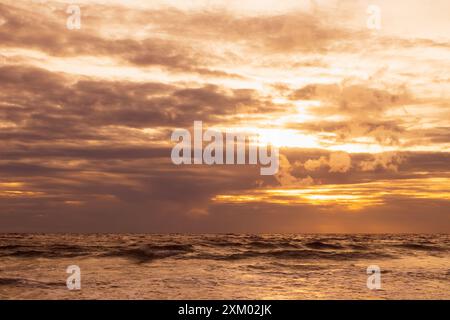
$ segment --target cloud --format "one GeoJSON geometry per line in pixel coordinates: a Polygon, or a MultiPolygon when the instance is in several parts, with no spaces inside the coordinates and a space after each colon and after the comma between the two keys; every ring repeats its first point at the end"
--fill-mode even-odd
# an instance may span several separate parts
{"type": "Polygon", "coordinates": [[[332,139],[337,143],[346,143],[354,141],[358,138],[371,138],[380,145],[400,145],[400,138],[403,138],[406,134],[407,129],[404,126],[403,119],[388,120],[365,120],[363,119],[359,121],[348,120],[342,121],[321,121],[307,122],[299,124],[293,123],[288,123],[285,127],[299,130],[313,134],[322,133],[331,133],[335,135],[332,137],[328,136],[328,139],[332,139]]]}
{"type": "Polygon", "coordinates": [[[366,161],[362,161],[359,165],[362,171],[374,171],[380,169],[391,170],[397,172],[399,166],[404,160],[404,156],[401,155],[395,152],[384,152],[386,153],[381,153],[373,155],[373,159],[366,161]]]}
{"type": "MultiPolygon", "coordinates": [[[[5,0],[0,5],[0,44],[1,56],[0,77],[0,176],[0,231],[163,232],[257,232],[262,231],[319,232],[448,230],[448,201],[440,197],[446,194],[449,157],[449,109],[444,58],[449,47],[447,42],[434,39],[418,39],[414,33],[406,39],[381,35],[370,37],[368,31],[350,29],[342,12],[332,12],[331,5],[313,12],[267,10],[263,13],[250,10],[179,10],[165,6],[154,6],[149,10],[131,3],[97,5],[91,2],[82,4],[82,30],[66,29],[67,3],[5,0]],[[281,149],[280,170],[276,176],[260,176],[258,166],[174,166],[170,161],[170,134],[174,128],[190,128],[195,120],[202,120],[204,125],[224,128],[239,127],[272,132],[276,143],[294,146],[281,149]],[[382,194],[376,208],[363,207],[356,216],[334,205],[337,201],[352,202],[359,195],[364,201],[371,198],[375,189],[382,194]],[[274,202],[255,201],[246,204],[238,195],[260,196],[268,188],[273,188],[274,202]],[[293,189],[315,188],[325,194],[309,194],[309,199],[289,195],[293,189]],[[239,204],[223,204],[213,200],[218,195],[237,195],[239,204]],[[372,154],[370,150],[396,150],[392,153],[372,154]],[[407,226],[403,222],[407,215],[416,221],[407,226]],[[315,149],[302,148],[310,140],[315,149]],[[424,198],[420,190],[425,188],[431,189],[424,198]],[[394,193],[400,190],[409,190],[400,196],[394,193]],[[407,196],[416,190],[419,197],[407,196]],[[327,194],[333,187],[340,192],[327,194]],[[348,150],[353,153],[336,152],[332,150],[348,150]],[[395,181],[399,189],[391,188],[395,181]]],[[[355,16],[354,8],[350,5],[348,15],[355,16]]]]}
{"type": "Polygon", "coordinates": [[[343,152],[337,152],[331,154],[329,161],[330,172],[335,172],[344,173],[348,171],[350,169],[351,165],[351,158],[347,153],[343,152]]]}
{"type": "Polygon", "coordinates": [[[82,78],[71,78],[64,74],[50,72],[39,68],[23,66],[0,66],[0,83],[3,89],[3,112],[0,116],[2,120],[15,123],[3,137],[31,139],[69,139],[83,136],[87,139],[92,139],[95,134],[100,139],[105,138],[106,130],[99,130],[108,126],[122,126],[131,128],[172,127],[190,127],[195,119],[211,123],[222,121],[225,115],[234,115],[236,110],[242,106],[264,112],[271,111],[253,90],[227,89],[213,85],[207,85],[192,88],[156,83],[123,82],[82,78]],[[41,133],[51,128],[51,135],[41,133]]]}
{"type": "MultiPolygon", "coordinates": [[[[363,84],[358,85],[318,84],[312,84],[297,90],[291,94],[291,99],[296,100],[318,100],[323,101],[325,107],[315,109],[317,115],[327,115],[336,114],[349,116],[353,118],[357,118],[370,119],[371,117],[378,116],[391,107],[405,104],[413,101],[408,92],[402,87],[396,89],[394,93],[387,90],[369,87],[363,84]]],[[[391,87],[390,91],[394,91],[391,87]]]]}
{"type": "Polygon", "coordinates": [[[305,178],[297,178],[292,174],[293,168],[288,159],[285,155],[281,154],[279,156],[279,172],[275,175],[275,179],[278,181],[281,186],[306,186],[314,184],[314,180],[309,176],[305,178]]]}
{"type": "Polygon", "coordinates": [[[328,161],[325,157],[321,157],[318,159],[311,159],[307,160],[304,164],[304,168],[308,171],[315,171],[321,168],[321,167],[328,166],[328,161]]]}
{"type": "Polygon", "coordinates": [[[304,168],[308,171],[315,171],[323,167],[328,167],[330,173],[344,173],[348,171],[351,167],[351,157],[347,153],[343,152],[335,152],[330,154],[329,159],[322,157],[318,159],[309,159],[303,164],[304,168]]]}
{"type": "Polygon", "coordinates": [[[323,22],[326,18],[299,11],[295,13],[249,17],[237,17],[222,11],[187,15],[182,15],[176,12],[168,13],[172,15],[167,21],[180,20],[184,23],[168,25],[169,30],[173,33],[188,33],[190,37],[194,37],[213,40],[215,36],[220,35],[222,40],[240,45],[240,44],[270,53],[291,52],[320,52],[328,49],[336,41],[349,36],[346,31],[330,27],[323,22]],[[187,29],[183,30],[181,26],[187,29]]]}
{"type": "MultiPolygon", "coordinates": [[[[67,18],[64,5],[56,3],[56,8],[52,10],[46,10],[34,4],[30,4],[31,9],[25,9],[19,6],[0,4],[0,17],[5,21],[0,30],[0,41],[3,48],[23,48],[37,50],[54,57],[101,56],[110,57],[139,67],[158,66],[176,72],[195,73],[207,76],[236,78],[240,76],[219,70],[209,69],[206,64],[207,53],[198,51],[188,44],[175,40],[154,36],[143,39],[105,37],[98,32],[95,27],[86,26],[86,22],[83,18],[83,29],[75,31],[66,30],[65,22],[67,18]]],[[[101,6],[97,8],[93,7],[94,11],[103,11],[101,6]]]]}

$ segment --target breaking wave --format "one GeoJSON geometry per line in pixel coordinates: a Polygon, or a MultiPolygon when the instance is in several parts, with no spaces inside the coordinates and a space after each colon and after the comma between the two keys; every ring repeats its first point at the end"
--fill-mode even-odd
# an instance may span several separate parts
{"type": "Polygon", "coordinates": [[[141,263],[170,258],[177,259],[204,259],[228,261],[259,258],[283,260],[287,259],[296,260],[311,260],[315,259],[334,260],[352,260],[376,258],[394,258],[414,254],[428,254],[433,255],[446,254],[449,250],[449,242],[446,236],[410,235],[406,236],[386,235],[342,235],[336,236],[290,235],[174,235],[34,235],[12,236],[0,234],[0,257],[15,258],[45,258],[50,259],[80,257],[112,257],[130,259],[141,263]]]}

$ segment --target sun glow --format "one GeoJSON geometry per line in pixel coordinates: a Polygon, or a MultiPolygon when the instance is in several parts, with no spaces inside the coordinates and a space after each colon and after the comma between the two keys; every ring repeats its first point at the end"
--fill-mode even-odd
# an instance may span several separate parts
{"type": "Polygon", "coordinates": [[[269,203],[285,205],[296,205],[300,204],[329,207],[334,206],[344,207],[350,210],[357,210],[365,208],[384,204],[389,196],[420,199],[435,199],[450,200],[450,178],[431,178],[427,179],[412,179],[404,181],[383,181],[355,184],[310,186],[301,188],[278,188],[249,190],[243,194],[216,195],[212,200],[219,203],[239,204],[240,203],[269,203]]]}

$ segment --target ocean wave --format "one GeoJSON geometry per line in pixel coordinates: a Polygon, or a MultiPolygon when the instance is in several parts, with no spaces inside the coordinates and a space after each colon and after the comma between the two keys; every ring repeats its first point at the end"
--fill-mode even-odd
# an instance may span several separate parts
{"type": "Polygon", "coordinates": [[[264,258],[300,260],[322,259],[327,260],[346,260],[397,257],[420,254],[437,255],[449,251],[448,236],[425,237],[421,238],[411,235],[402,236],[396,235],[356,235],[338,236],[308,235],[304,236],[296,235],[148,235],[25,235],[20,239],[16,236],[9,238],[4,234],[0,243],[0,257],[23,258],[46,258],[50,259],[80,257],[84,258],[121,257],[139,262],[149,262],[165,258],[188,259],[203,259],[228,261],[257,258],[264,258]]]}
{"type": "Polygon", "coordinates": [[[20,257],[27,258],[32,258],[36,257],[41,258],[65,258],[81,256],[85,256],[93,253],[94,248],[85,246],[58,244],[38,245],[40,244],[28,245],[23,244],[21,245],[4,245],[0,246],[0,256],[20,257]]]}
{"type": "Polygon", "coordinates": [[[205,239],[201,244],[220,247],[238,247],[243,246],[246,244],[244,242],[232,241],[224,239],[205,239]]]}
{"type": "Polygon", "coordinates": [[[0,256],[22,257],[25,258],[66,258],[84,256],[91,254],[88,252],[75,252],[63,251],[31,250],[23,249],[21,250],[16,250],[12,252],[0,254],[0,256]]]}
{"type": "Polygon", "coordinates": [[[260,241],[252,241],[247,244],[246,245],[250,247],[260,248],[267,249],[285,247],[297,247],[297,246],[292,244],[292,243],[285,241],[264,241],[258,240],[260,241]]]}
{"type": "Polygon", "coordinates": [[[103,254],[103,256],[110,257],[121,257],[130,258],[136,260],[140,262],[144,262],[176,256],[192,252],[194,251],[193,245],[187,244],[171,244],[167,245],[147,245],[134,248],[123,248],[109,251],[103,254]]]}
{"type": "Polygon", "coordinates": [[[0,286],[17,285],[19,285],[23,283],[23,279],[17,278],[0,278],[0,286]]]}
{"type": "Polygon", "coordinates": [[[25,287],[42,288],[46,288],[60,286],[64,286],[65,284],[66,283],[58,282],[46,282],[23,278],[18,278],[0,277],[0,286],[6,286],[25,287]]]}
{"type": "Polygon", "coordinates": [[[310,248],[317,249],[344,249],[344,247],[340,245],[335,244],[331,244],[319,241],[313,241],[305,244],[305,246],[310,248]]]}
{"type": "Polygon", "coordinates": [[[394,244],[390,246],[400,248],[413,250],[428,251],[444,251],[447,249],[446,248],[428,244],[418,243],[403,243],[399,244],[394,244]]]}
{"type": "Polygon", "coordinates": [[[218,256],[214,257],[219,260],[238,260],[264,257],[269,258],[301,260],[313,259],[348,260],[352,260],[374,258],[393,258],[394,256],[390,254],[381,252],[360,252],[356,251],[336,252],[330,252],[305,249],[301,249],[299,250],[283,250],[261,251],[251,251],[253,250],[226,255],[218,256]]]}

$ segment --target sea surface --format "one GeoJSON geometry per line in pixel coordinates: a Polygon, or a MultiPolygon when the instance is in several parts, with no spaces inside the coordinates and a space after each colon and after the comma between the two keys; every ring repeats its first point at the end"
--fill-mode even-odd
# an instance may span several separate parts
{"type": "Polygon", "coordinates": [[[272,234],[261,235],[229,234],[214,235],[146,234],[0,234],[0,299],[450,299],[450,235],[395,235],[391,234],[377,235],[330,235],[272,234]],[[69,290],[66,285],[67,266],[78,265],[81,271],[81,290],[69,290]],[[367,286],[367,266],[377,265],[381,271],[381,290],[370,290],[367,286]]]}

